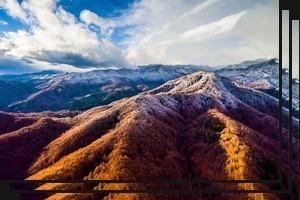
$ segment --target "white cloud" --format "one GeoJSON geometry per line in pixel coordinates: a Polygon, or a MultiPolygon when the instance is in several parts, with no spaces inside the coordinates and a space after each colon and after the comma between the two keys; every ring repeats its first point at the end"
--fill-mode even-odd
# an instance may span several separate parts
{"type": "Polygon", "coordinates": [[[127,58],[131,63],[136,64],[162,63],[171,64],[187,63],[192,64],[208,64],[212,65],[229,64],[240,62],[246,59],[256,59],[262,57],[278,57],[278,6],[279,2],[275,0],[256,0],[250,1],[242,0],[237,2],[233,0],[222,1],[218,0],[202,1],[182,1],[178,0],[174,1],[160,1],[156,0],[149,2],[149,0],[142,0],[139,4],[135,5],[132,11],[124,15],[119,24],[124,24],[130,27],[127,31],[129,37],[123,42],[128,45],[127,52],[127,58]]]}
{"type": "MultiPolygon", "coordinates": [[[[148,64],[148,62],[160,63],[183,64],[189,63],[190,64],[200,64],[200,62],[204,62],[207,64],[214,64],[216,60],[216,52],[222,50],[217,48],[224,47],[228,48],[228,45],[235,45],[228,43],[222,44],[215,41],[221,40],[222,38],[226,40],[229,36],[227,32],[231,31],[237,22],[246,12],[245,11],[223,18],[217,21],[194,28],[167,40],[161,41],[155,41],[155,38],[144,40],[138,45],[134,45],[128,48],[127,58],[131,61],[140,64],[148,64]]],[[[219,61],[223,62],[224,60],[219,61]]]]}
{"type": "Polygon", "coordinates": [[[6,21],[2,20],[0,20],[0,25],[8,25],[8,23],[6,21]]]}
{"type": "Polygon", "coordinates": [[[126,44],[132,44],[139,43],[139,41],[145,39],[145,37],[148,37],[157,32],[159,33],[163,28],[166,25],[174,22],[174,19],[191,10],[200,0],[167,0],[163,1],[159,0],[141,0],[143,1],[136,2],[133,6],[129,11],[124,12],[123,16],[116,21],[117,25],[120,27],[126,27],[125,33],[130,36],[128,40],[122,41],[126,44]]]}
{"type": "MultiPolygon", "coordinates": [[[[16,1],[10,0],[5,0],[9,5],[0,4],[13,16],[20,18],[25,17],[24,22],[30,25],[30,31],[20,30],[16,32],[6,32],[4,38],[0,38],[0,50],[4,50],[6,56],[11,56],[21,58],[32,59],[54,63],[67,64],[82,68],[99,67],[109,67],[114,66],[125,67],[129,66],[121,51],[105,40],[99,40],[97,33],[90,30],[84,23],[78,22],[74,15],[65,11],[64,9],[56,4],[57,0],[47,0],[41,1],[31,0],[23,1],[21,5],[16,1]],[[14,13],[14,7],[20,10],[14,13]]],[[[91,12],[85,11],[87,13],[91,15],[91,12]]],[[[93,21],[90,23],[97,23],[93,21]]]]}
{"type": "Polygon", "coordinates": [[[97,69],[98,68],[88,68],[86,69],[74,67],[75,66],[64,64],[55,64],[47,62],[37,60],[19,59],[16,58],[11,56],[1,56],[0,54],[0,74],[21,74],[35,72],[45,70],[56,70],[68,72],[72,71],[73,72],[85,72],[97,69]]]}
{"type": "Polygon", "coordinates": [[[155,63],[172,64],[208,64],[212,65],[229,64],[262,57],[278,57],[278,0],[191,0],[143,0],[137,1],[119,17],[110,19],[104,18],[88,10],[82,10],[79,19],[56,4],[60,0],[45,0],[41,1],[31,0],[24,0],[21,4],[16,0],[4,0],[0,2],[0,7],[6,10],[9,15],[21,20],[30,27],[29,31],[21,30],[14,32],[6,32],[4,37],[0,38],[0,51],[6,56],[12,56],[20,59],[24,58],[37,61],[83,68],[112,66],[125,67],[129,66],[155,63]],[[118,37],[127,36],[116,45],[124,48],[117,48],[111,41],[112,34],[116,34],[115,28],[120,28],[123,35],[118,37]]]}
{"type": "Polygon", "coordinates": [[[17,18],[23,21],[26,21],[27,17],[27,15],[23,8],[22,7],[18,2],[17,0],[3,0],[1,1],[0,2],[0,8],[2,8],[6,10],[11,17],[17,18]]]}
{"type": "Polygon", "coordinates": [[[252,9],[244,16],[240,19],[234,31],[237,35],[245,39],[249,43],[248,45],[256,49],[258,55],[269,58],[272,57],[279,57],[279,5],[278,1],[271,0],[268,4],[264,5],[258,4],[252,9]]]}
{"type": "Polygon", "coordinates": [[[88,10],[83,10],[80,14],[80,18],[85,24],[89,26],[89,25],[93,24],[99,27],[100,28],[102,33],[106,35],[106,34],[110,34],[113,33],[108,30],[112,30],[112,28],[116,26],[113,20],[104,19],[96,14],[88,10]]]}
{"type": "Polygon", "coordinates": [[[229,31],[233,29],[237,22],[246,12],[247,11],[245,11],[239,13],[231,15],[221,19],[221,20],[207,24],[200,26],[185,32],[181,35],[181,38],[184,38],[190,40],[188,41],[197,40],[203,40],[214,35],[221,34],[229,31]]]}

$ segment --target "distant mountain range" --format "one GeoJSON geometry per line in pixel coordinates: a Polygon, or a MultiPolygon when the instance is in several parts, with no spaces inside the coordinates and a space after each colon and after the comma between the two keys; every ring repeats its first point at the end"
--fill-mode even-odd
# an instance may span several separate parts
{"type": "Polygon", "coordinates": [[[0,86],[1,91],[0,98],[0,109],[5,111],[14,112],[39,112],[49,110],[53,111],[66,110],[86,110],[93,107],[107,104],[125,97],[130,97],[139,93],[156,87],[164,83],[169,80],[174,79],[192,73],[201,69],[209,70],[209,67],[185,66],[176,66],[148,65],[134,70],[130,69],[110,70],[100,70],[83,73],[66,73],[55,71],[45,71],[37,73],[18,75],[4,75],[0,76],[1,85],[0,86]]]}
{"type": "MultiPolygon", "coordinates": [[[[3,121],[0,136],[0,179],[55,180],[173,180],[193,179],[214,180],[276,180],[278,175],[278,99],[263,92],[237,82],[212,72],[199,71],[168,81],[160,86],[129,98],[125,98],[104,106],[96,107],[77,115],[69,111],[26,114],[0,112],[0,120],[3,121]]],[[[194,184],[190,183],[172,184],[167,183],[161,184],[146,183],[134,184],[127,183],[119,184],[70,184],[66,183],[33,185],[33,188],[42,190],[101,189],[114,190],[118,189],[153,190],[183,190],[216,189],[263,190],[287,188],[288,166],[288,110],[283,108],[283,144],[282,185],[263,183],[225,184],[194,184]]],[[[36,199],[105,199],[193,199],[297,199],[300,195],[294,192],[292,194],[252,193],[231,194],[223,193],[186,195],[176,194],[145,194],[141,193],[123,194],[43,194],[36,199]]],[[[297,172],[299,145],[292,145],[292,156],[294,169],[292,183],[293,191],[297,191],[299,172],[297,172]]],[[[293,140],[293,144],[298,144],[299,120],[293,117],[293,140]]],[[[74,77],[68,73],[64,75],[74,82],[74,77]]],[[[157,67],[150,70],[157,74],[157,67]]],[[[158,80],[154,75],[151,79],[158,80]]],[[[226,73],[222,70],[217,73],[226,73]]]]}
{"type": "MultiPolygon", "coordinates": [[[[101,105],[105,105],[117,100],[135,95],[159,86],[166,82],[197,71],[213,72],[221,76],[226,77],[233,81],[264,92],[278,98],[279,81],[279,65],[276,59],[260,59],[253,61],[246,61],[239,64],[227,66],[221,69],[204,66],[180,65],[176,66],[156,65],[142,66],[137,69],[99,70],[83,73],[65,73],[57,71],[44,71],[36,73],[19,75],[4,75],[0,76],[0,110],[10,112],[23,112],[27,113],[32,112],[69,110],[79,110],[83,111],[101,105]]],[[[298,118],[299,112],[299,81],[295,79],[293,82],[293,115],[298,118]]],[[[283,70],[283,105],[287,108],[289,103],[288,94],[288,70],[283,70]]]]}

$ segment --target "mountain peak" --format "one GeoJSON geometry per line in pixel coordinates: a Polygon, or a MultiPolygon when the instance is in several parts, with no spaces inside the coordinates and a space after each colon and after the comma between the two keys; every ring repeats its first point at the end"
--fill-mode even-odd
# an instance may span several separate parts
{"type": "Polygon", "coordinates": [[[171,94],[180,92],[181,93],[189,93],[196,92],[207,87],[209,87],[216,83],[218,78],[221,78],[216,75],[216,74],[208,72],[199,71],[179,78],[178,79],[169,81],[161,86],[157,88],[146,93],[154,94],[162,92],[171,94]]]}
{"type": "Polygon", "coordinates": [[[232,69],[230,70],[246,69],[252,67],[263,67],[265,65],[278,64],[278,60],[275,58],[269,59],[263,58],[259,58],[261,59],[251,60],[247,60],[237,64],[231,65],[230,65],[219,70],[217,71],[228,70],[232,69]]]}

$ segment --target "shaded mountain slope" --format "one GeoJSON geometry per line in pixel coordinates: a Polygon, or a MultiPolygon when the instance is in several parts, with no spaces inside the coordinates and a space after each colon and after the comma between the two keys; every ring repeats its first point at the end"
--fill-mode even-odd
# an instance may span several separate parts
{"type": "MultiPolygon", "coordinates": [[[[277,98],[279,94],[279,61],[276,59],[263,60],[261,59],[254,61],[246,61],[239,64],[229,66],[215,71],[216,74],[229,78],[234,81],[247,86],[264,92],[277,98]]],[[[293,115],[299,118],[299,79],[293,79],[292,84],[292,98],[293,115]]],[[[288,107],[289,101],[289,72],[287,69],[283,69],[282,74],[282,84],[283,82],[282,92],[283,106],[288,107]]]]}
{"type": "Polygon", "coordinates": [[[70,127],[67,123],[62,121],[49,118],[41,118],[31,125],[22,128],[16,131],[10,133],[4,134],[0,136],[0,146],[2,154],[0,159],[2,162],[0,165],[1,170],[0,171],[1,179],[19,179],[23,177],[27,174],[26,172],[30,166],[32,162],[39,154],[44,147],[50,142],[60,136],[64,131],[70,127]]]}
{"type": "Polygon", "coordinates": [[[14,131],[30,125],[37,121],[38,121],[38,119],[37,117],[27,116],[20,116],[20,114],[9,114],[4,112],[0,112],[0,135],[5,133],[12,132],[14,131]]]}
{"type": "Polygon", "coordinates": [[[25,98],[32,93],[36,91],[32,85],[28,84],[21,83],[16,81],[12,81],[0,80],[0,89],[1,93],[0,97],[0,108],[3,108],[8,105],[12,102],[21,100],[25,98]]]}

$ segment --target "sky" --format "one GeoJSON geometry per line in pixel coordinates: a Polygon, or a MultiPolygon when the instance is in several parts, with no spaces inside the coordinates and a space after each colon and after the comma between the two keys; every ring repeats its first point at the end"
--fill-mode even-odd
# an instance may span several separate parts
{"type": "Polygon", "coordinates": [[[278,58],[278,51],[279,41],[278,36],[279,0],[164,0],[42,0],[0,0],[0,73],[20,73],[52,69],[66,71],[87,71],[92,69],[119,68],[134,68],[139,65],[158,64],[187,64],[216,66],[233,64],[248,60],[254,60],[260,58],[278,58]]]}
{"type": "MultiPolygon", "coordinates": [[[[293,78],[298,78],[299,80],[299,33],[300,35],[299,28],[299,20],[292,20],[292,28],[291,26],[292,32],[292,53],[291,51],[292,57],[292,74],[293,78]]],[[[289,64],[290,64],[289,59],[289,30],[289,14],[290,14],[288,10],[283,10],[282,13],[282,52],[283,50],[282,61],[283,67],[288,68],[289,64]]]]}
{"type": "Polygon", "coordinates": [[[293,76],[298,78],[299,80],[299,67],[300,69],[299,62],[299,34],[300,36],[299,27],[299,20],[293,20],[292,23],[292,39],[293,37],[292,44],[293,42],[292,49],[292,59],[293,67],[292,72],[293,76]]]}

